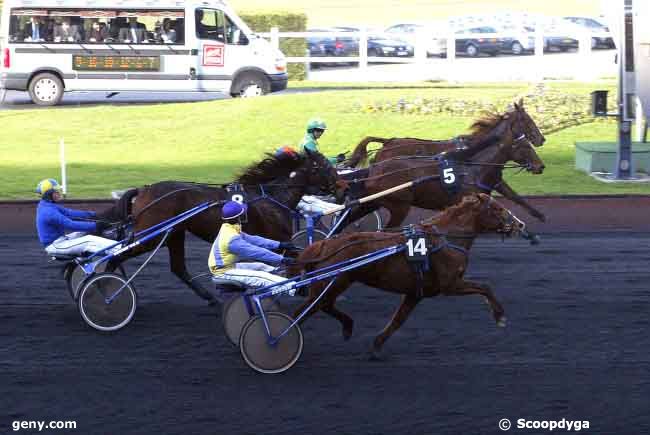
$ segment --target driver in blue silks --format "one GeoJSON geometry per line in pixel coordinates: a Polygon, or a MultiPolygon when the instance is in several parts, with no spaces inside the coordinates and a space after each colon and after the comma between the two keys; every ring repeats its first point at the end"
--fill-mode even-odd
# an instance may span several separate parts
{"type": "Polygon", "coordinates": [[[50,255],[56,255],[79,256],[85,254],[98,252],[117,243],[112,240],[85,233],[100,233],[109,225],[101,221],[80,220],[96,218],[96,212],[69,209],[57,204],[63,198],[60,185],[53,179],[44,179],[37,185],[36,192],[42,197],[38,205],[36,217],[36,226],[39,239],[45,250],[50,255]],[[72,231],[72,233],[66,235],[66,231],[72,231]]]}

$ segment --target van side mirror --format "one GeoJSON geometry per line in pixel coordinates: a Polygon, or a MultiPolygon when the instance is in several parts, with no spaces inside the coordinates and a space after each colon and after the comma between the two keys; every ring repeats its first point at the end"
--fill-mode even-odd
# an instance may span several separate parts
{"type": "Polygon", "coordinates": [[[249,44],[249,40],[245,34],[240,30],[238,32],[239,35],[237,39],[237,44],[240,45],[247,45],[249,44]]]}

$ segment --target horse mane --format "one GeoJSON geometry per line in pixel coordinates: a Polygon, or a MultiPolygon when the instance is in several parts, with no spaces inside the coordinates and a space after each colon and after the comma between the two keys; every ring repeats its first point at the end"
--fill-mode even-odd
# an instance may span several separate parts
{"type": "Polygon", "coordinates": [[[474,122],[470,127],[470,134],[458,137],[467,141],[467,145],[447,152],[448,156],[461,160],[466,160],[471,158],[480,152],[493,145],[500,139],[501,133],[497,131],[499,124],[504,120],[508,118],[509,114],[487,113],[474,122]]]}
{"type": "Polygon", "coordinates": [[[266,183],[281,177],[286,176],[297,169],[305,162],[306,156],[298,153],[283,153],[275,154],[267,153],[265,158],[259,162],[251,165],[245,169],[241,174],[237,176],[237,182],[246,185],[253,185],[266,183]]]}
{"type": "Polygon", "coordinates": [[[470,135],[473,143],[478,143],[484,141],[487,137],[491,135],[500,122],[504,120],[509,115],[505,114],[500,114],[492,112],[488,112],[473,123],[470,127],[470,135]]]}
{"type": "Polygon", "coordinates": [[[471,193],[462,197],[461,201],[446,208],[441,213],[420,222],[420,225],[427,228],[438,225],[447,221],[453,221],[460,214],[465,214],[468,207],[471,207],[475,205],[477,201],[484,201],[487,195],[480,193],[471,193]]]}

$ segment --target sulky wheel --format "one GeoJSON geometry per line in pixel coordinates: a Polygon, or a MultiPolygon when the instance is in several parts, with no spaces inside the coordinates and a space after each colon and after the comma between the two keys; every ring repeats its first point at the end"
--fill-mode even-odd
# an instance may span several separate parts
{"type": "Polygon", "coordinates": [[[101,273],[88,278],[82,285],[79,293],[78,306],[81,316],[88,325],[100,331],[116,331],[127,325],[134,316],[137,304],[137,297],[135,291],[127,281],[125,277],[111,273],[101,273]],[[116,292],[123,287],[119,294],[116,292]]]}
{"type": "MultiPolygon", "coordinates": [[[[240,336],[242,329],[251,316],[248,311],[243,297],[238,296],[230,299],[224,304],[222,318],[223,326],[225,334],[229,341],[234,345],[238,345],[240,336]]],[[[265,312],[273,312],[280,311],[279,305],[270,298],[262,299],[262,306],[265,312]]]]}
{"type": "MultiPolygon", "coordinates": [[[[291,239],[291,243],[293,243],[296,247],[304,249],[310,245],[308,238],[307,230],[300,230],[293,235],[291,239]]],[[[327,234],[320,230],[314,228],[312,239],[312,243],[322,240],[327,239],[327,234]]]]}
{"type": "Polygon", "coordinates": [[[377,210],[376,210],[351,223],[345,227],[342,231],[343,233],[364,232],[374,232],[381,231],[383,227],[383,223],[381,213],[377,210]]]}
{"type": "MultiPolygon", "coordinates": [[[[80,286],[87,277],[82,268],[77,264],[73,264],[69,272],[68,270],[65,278],[67,289],[73,301],[77,301],[79,294],[80,286]]],[[[109,262],[105,262],[98,265],[95,270],[95,274],[106,272],[115,272],[124,276],[126,275],[125,271],[121,264],[115,266],[109,262]]]]}
{"type": "MultiPolygon", "coordinates": [[[[266,330],[262,317],[258,315],[248,320],[243,329],[240,338],[240,351],[245,362],[253,369],[261,373],[281,373],[292,367],[300,357],[304,344],[302,332],[299,325],[295,325],[274,345],[269,344],[266,330]]],[[[272,336],[276,337],[285,331],[293,321],[290,317],[282,313],[268,313],[266,319],[272,336]]]]}

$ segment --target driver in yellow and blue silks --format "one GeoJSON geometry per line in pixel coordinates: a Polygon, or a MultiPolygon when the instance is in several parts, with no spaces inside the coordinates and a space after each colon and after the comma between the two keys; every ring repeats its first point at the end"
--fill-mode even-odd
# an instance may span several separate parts
{"type": "MultiPolygon", "coordinates": [[[[287,279],[274,273],[278,265],[289,265],[295,263],[293,259],[278,254],[271,251],[279,249],[292,250],[297,248],[289,242],[281,242],[257,236],[250,235],[242,231],[242,219],[245,215],[248,206],[235,201],[229,201],[222,207],[222,224],[219,232],[212,246],[208,261],[209,269],[215,278],[239,282],[248,288],[261,288],[287,279]]],[[[291,284],[277,287],[278,291],[290,290],[291,284]]]]}

